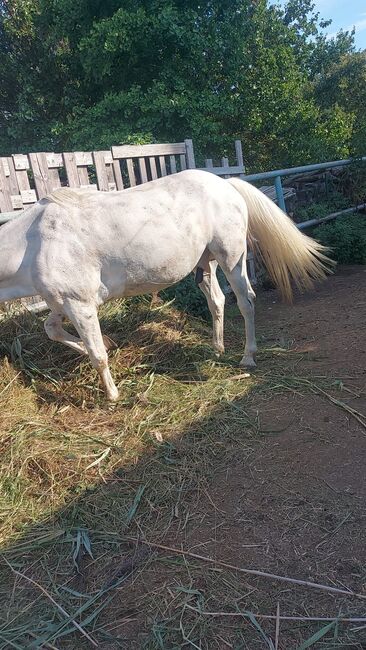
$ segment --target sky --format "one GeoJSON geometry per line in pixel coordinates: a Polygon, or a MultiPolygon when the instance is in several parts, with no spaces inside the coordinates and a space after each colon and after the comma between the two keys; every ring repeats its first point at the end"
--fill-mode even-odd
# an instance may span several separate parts
{"type": "Polygon", "coordinates": [[[321,17],[326,19],[331,18],[332,23],[325,31],[334,36],[340,29],[349,30],[354,26],[356,30],[355,37],[355,42],[356,48],[366,49],[366,0],[315,0],[316,10],[320,12],[321,17]]]}
{"type": "MultiPolygon", "coordinates": [[[[348,31],[355,27],[356,31],[355,36],[355,45],[357,49],[366,49],[366,0],[313,0],[315,5],[315,10],[320,13],[320,18],[328,19],[332,19],[331,25],[323,30],[331,36],[335,35],[341,29],[348,31]]],[[[279,4],[284,5],[286,0],[279,0],[279,4]]]]}

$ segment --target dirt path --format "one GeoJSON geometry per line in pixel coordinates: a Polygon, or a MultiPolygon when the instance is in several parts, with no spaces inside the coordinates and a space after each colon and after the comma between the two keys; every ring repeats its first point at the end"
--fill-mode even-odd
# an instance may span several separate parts
{"type": "MultiPolygon", "coordinates": [[[[210,527],[216,531],[216,538],[204,549],[225,560],[243,566],[259,567],[264,570],[340,586],[346,584],[360,590],[364,588],[366,555],[365,539],[366,509],[365,505],[366,429],[346,411],[330,402],[324,395],[309,394],[300,388],[296,392],[268,395],[262,400],[256,396],[251,403],[251,414],[257,418],[264,440],[249,458],[238,453],[234,462],[215,477],[210,498],[221,509],[194,534],[197,543],[202,544],[210,527]]],[[[312,294],[296,298],[295,305],[281,305],[273,291],[261,295],[257,312],[259,334],[266,334],[266,344],[279,345],[304,354],[288,362],[288,375],[308,378],[318,386],[324,377],[340,379],[348,390],[343,391],[341,399],[349,406],[366,415],[366,268],[343,268],[312,294]],[[268,338],[269,328],[273,334],[268,338]]],[[[281,600],[281,611],[292,612],[302,604],[293,591],[266,585],[263,596],[263,610],[274,609],[276,600],[281,600]]],[[[316,595],[314,611],[321,615],[334,609],[330,600],[316,595]]],[[[296,642],[288,639],[282,647],[296,647],[296,642]]],[[[209,506],[205,502],[202,512],[209,506]]]]}
{"type": "MultiPolygon", "coordinates": [[[[306,378],[316,386],[321,386],[325,378],[343,381],[345,388],[339,397],[346,405],[366,414],[366,268],[343,268],[310,295],[297,297],[294,305],[281,305],[274,291],[261,294],[257,311],[259,337],[265,337],[262,347],[279,346],[290,351],[281,353],[281,374],[272,392],[265,391],[262,397],[256,393],[249,401],[248,415],[256,422],[262,439],[250,448],[235,445],[228,460],[212,478],[208,494],[192,505],[192,516],[197,525],[167,540],[196,552],[234,564],[340,587],[347,586],[362,592],[365,585],[366,548],[365,543],[366,521],[365,495],[366,429],[346,411],[330,402],[324,394],[311,394],[305,387],[284,391],[281,376],[306,378]]],[[[319,592],[308,591],[269,581],[251,581],[237,585],[238,599],[244,609],[273,615],[279,602],[282,614],[322,616],[336,615],[339,608],[350,615],[360,616],[364,610],[364,603],[336,600],[319,592]]],[[[242,644],[235,645],[235,631],[244,624],[223,618],[215,619],[216,631],[207,647],[225,648],[268,648],[267,642],[245,630],[242,644]]],[[[317,628],[282,624],[279,648],[293,650],[317,628]]],[[[365,648],[361,641],[346,645],[318,645],[324,648],[352,647],[365,648]]],[[[192,580],[191,589],[208,588],[206,582],[202,579],[192,580]]],[[[232,610],[232,604],[223,596],[219,611],[232,610]]],[[[274,623],[263,626],[274,640],[274,623]]],[[[247,425],[243,425],[243,435],[247,435],[247,425]]],[[[166,578],[168,585],[172,579],[172,573],[166,578]]]]}

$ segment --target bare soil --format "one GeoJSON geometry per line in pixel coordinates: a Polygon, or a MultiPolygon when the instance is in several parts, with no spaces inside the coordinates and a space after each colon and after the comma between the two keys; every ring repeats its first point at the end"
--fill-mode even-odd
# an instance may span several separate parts
{"type": "MultiPolygon", "coordinates": [[[[191,503],[190,520],[193,524],[162,539],[163,543],[236,565],[363,592],[366,588],[365,501],[366,427],[348,412],[329,400],[332,396],[359,412],[366,414],[366,270],[363,266],[342,268],[311,294],[296,297],[293,305],[281,305],[275,291],[262,292],[258,300],[257,317],[259,339],[266,346],[278,346],[282,365],[277,388],[249,398],[247,416],[256,421],[259,434],[251,446],[228,442],[229,451],[225,462],[212,478],[207,491],[191,503]],[[318,387],[324,379],[334,379],[334,387],[339,392],[326,391],[328,396],[299,388],[285,391],[283,379],[288,375],[302,377],[318,387]]],[[[278,602],[283,615],[324,616],[342,615],[359,616],[365,615],[365,602],[335,596],[274,581],[241,577],[237,598],[241,608],[264,614],[275,614],[278,602]]],[[[179,569],[162,566],[144,571],[144,587],[139,582],[123,589],[123,602],[129,602],[135,614],[128,641],[128,624],[122,625],[126,647],[143,647],[144,639],[149,639],[147,647],[153,647],[148,619],[152,620],[164,593],[176,594],[173,587],[180,583],[179,569]],[[143,597],[153,594],[149,607],[143,597]],[[135,605],[139,602],[145,602],[142,611],[135,605]]],[[[201,637],[202,648],[268,648],[266,640],[249,632],[247,622],[237,619],[207,616],[210,625],[215,621],[215,631],[207,632],[207,642],[201,637]]],[[[295,649],[325,623],[315,625],[282,623],[278,648],[295,649]]],[[[366,636],[361,631],[354,642],[348,626],[344,640],[319,642],[321,648],[366,648],[366,636]]],[[[207,593],[213,579],[205,566],[199,575],[192,574],[190,589],[207,593]]],[[[233,599],[219,601],[217,594],[214,599],[217,611],[232,611],[233,599]]],[[[274,622],[266,623],[257,618],[275,644],[274,622]]],[[[120,601],[114,603],[115,611],[121,612],[120,601]]],[[[180,647],[193,647],[188,641],[180,647]]],[[[275,361],[270,372],[276,372],[275,361]]],[[[164,648],[177,647],[168,643],[164,648]]]]}

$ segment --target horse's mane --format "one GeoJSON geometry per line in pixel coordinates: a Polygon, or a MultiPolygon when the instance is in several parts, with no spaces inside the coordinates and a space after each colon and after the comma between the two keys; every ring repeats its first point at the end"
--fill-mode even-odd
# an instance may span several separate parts
{"type": "Polygon", "coordinates": [[[88,187],[82,188],[77,188],[63,187],[54,191],[45,197],[46,200],[64,207],[80,207],[94,195],[95,195],[95,188],[88,187]]]}

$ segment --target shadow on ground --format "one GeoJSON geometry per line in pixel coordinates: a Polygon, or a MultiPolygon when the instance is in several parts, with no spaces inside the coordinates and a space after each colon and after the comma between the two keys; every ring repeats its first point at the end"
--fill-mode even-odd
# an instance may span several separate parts
{"type": "MultiPolygon", "coordinates": [[[[347,361],[327,335],[329,328],[341,333],[347,325],[347,295],[340,314],[338,291],[343,293],[349,277],[333,278],[329,287],[291,307],[278,307],[274,293],[265,297],[260,305],[261,369],[248,378],[233,365],[240,358],[238,322],[233,317],[227,326],[234,353],[218,363],[209,351],[209,330],[206,325],[163,310],[147,316],[145,308],[127,321],[115,314],[105,314],[104,331],[124,347],[112,354],[112,367],[124,394],[120,403],[110,411],[98,395],[98,385],[87,364],[40,340],[41,323],[24,326],[22,319],[6,325],[3,341],[24,370],[2,361],[1,427],[3,515],[0,602],[0,648],[152,648],[275,648],[276,621],[261,618],[277,614],[300,617],[305,620],[280,621],[278,648],[298,648],[317,631],[323,630],[313,644],[323,648],[363,648],[366,641],[363,626],[308,621],[308,617],[365,616],[365,601],[248,575],[221,566],[219,561],[365,593],[364,504],[365,426],[350,411],[365,412],[364,393],[350,335],[347,361]],[[144,545],[143,539],[217,560],[212,562],[144,545]],[[16,354],[14,339],[22,340],[20,354],[16,354]]],[[[361,272],[348,300],[362,299],[361,272]]]]}

